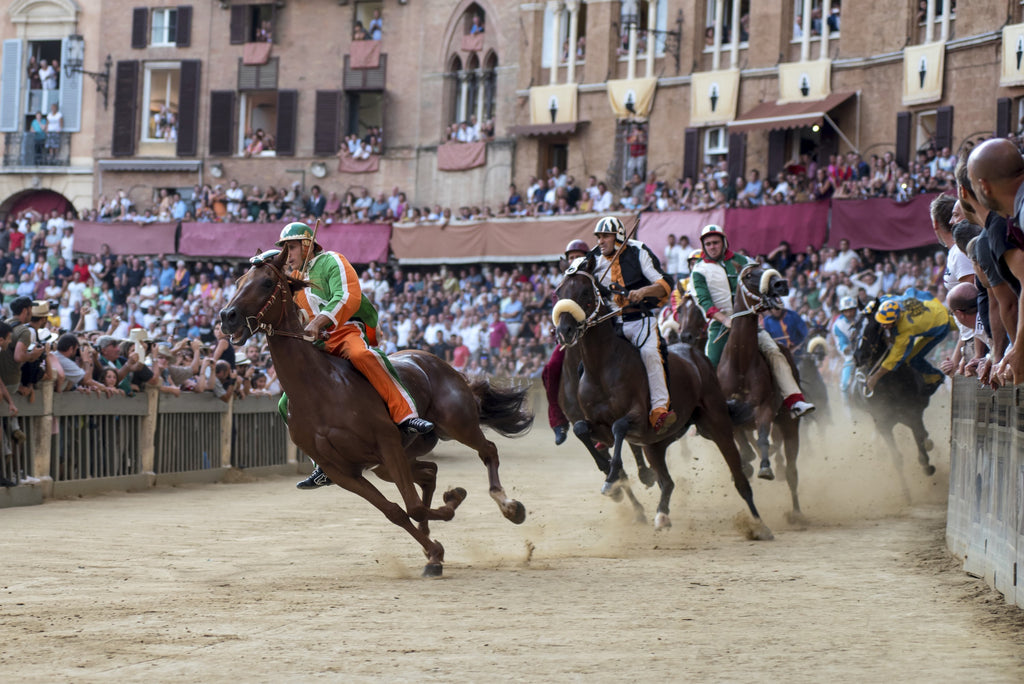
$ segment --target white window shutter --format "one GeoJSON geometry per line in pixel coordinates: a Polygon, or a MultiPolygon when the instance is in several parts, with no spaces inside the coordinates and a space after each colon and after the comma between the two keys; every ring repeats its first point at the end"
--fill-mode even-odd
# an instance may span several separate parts
{"type": "MultiPolygon", "coordinates": [[[[83,74],[77,71],[69,77],[66,70],[62,66],[59,108],[62,115],[62,129],[67,132],[77,132],[81,131],[83,74]]],[[[61,58],[61,66],[69,62],[69,41],[65,37],[62,41],[61,58]]]]}
{"type": "Polygon", "coordinates": [[[9,132],[21,131],[23,124],[20,107],[20,99],[23,69],[22,65],[23,41],[16,39],[8,39],[3,41],[2,55],[2,71],[0,71],[0,131],[9,132]]]}

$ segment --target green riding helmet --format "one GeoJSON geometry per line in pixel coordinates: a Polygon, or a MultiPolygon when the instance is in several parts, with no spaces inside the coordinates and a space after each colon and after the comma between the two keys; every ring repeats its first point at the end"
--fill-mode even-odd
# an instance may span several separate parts
{"type": "Polygon", "coordinates": [[[283,227],[276,245],[283,248],[285,242],[296,240],[313,240],[313,231],[307,224],[300,222],[292,222],[283,227]]]}

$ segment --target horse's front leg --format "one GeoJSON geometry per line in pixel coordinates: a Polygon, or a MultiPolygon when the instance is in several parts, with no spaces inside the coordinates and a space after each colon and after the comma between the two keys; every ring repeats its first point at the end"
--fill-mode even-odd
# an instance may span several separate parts
{"type": "Polygon", "coordinates": [[[619,486],[618,480],[624,476],[621,455],[623,443],[629,428],[629,421],[628,417],[621,417],[612,424],[612,432],[614,439],[614,447],[608,475],[602,489],[602,494],[611,496],[615,494],[619,486]]]}
{"type": "Polygon", "coordinates": [[[672,525],[669,515],[669,504],[674,487],[674,483],[667,469],[666,454],[668,443],[662,442],[647,447],[646,452],[652,468],[657,473],[657,479],[661,492],[654,523],[655,530],[669,529],[672,525]]]}
{"type": "Polygon", "coordinates": [[[914,412],[913,418],[909,424],[913,434],[918,450],[918,460],[926,475],[931,476],[935,473],[935,466],[930,463],[929,457],[927,452],[933,444],[929,437],[923,421],[923,413],[914,412]]]}
{"type": "Polygon", "coordinates": [[[658,481],[658,476],[654,469],[648,467],[643,450],[640,446],[630,443],[630,447],[633,453],[637,467],[638,477],[643,484],[649,488],[658,481]]]}
{"type": "Polygon", "coordinates": [[[606,449],[602,450],[597,449],[592,438],[588,423],[584,420],[579,420],[574,423],[572,427],[575,436],[581,441],[592,457],[600,470],[607,475],[610,468],[610,460],[606,449]]]}

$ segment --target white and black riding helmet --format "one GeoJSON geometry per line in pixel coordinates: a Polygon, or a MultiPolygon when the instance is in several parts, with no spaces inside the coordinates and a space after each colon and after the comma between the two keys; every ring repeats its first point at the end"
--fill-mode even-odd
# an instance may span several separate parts
{"type": "Polygon", "coordinates": [[[700,237],[701,243],[703,245],[704,238],[710,235],[716,235],[721,237],[723,241],[723,249],[728,251],[728,239],[723,229],[716,224],[709,224],[702,229],[700,237]]]}
{"type": "Polygon", "coordinates": [[[597,223],[594,230],[594,235],[610,234],[614,234],[616,243],[624,243],[626,239],[626,233],[625,228],[621,221],[616,217],[612,216],[604,216],[597,223]]]}

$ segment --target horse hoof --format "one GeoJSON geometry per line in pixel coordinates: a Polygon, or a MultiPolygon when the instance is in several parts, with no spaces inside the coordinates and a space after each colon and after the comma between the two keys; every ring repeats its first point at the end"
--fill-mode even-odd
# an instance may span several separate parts
{"type": "Polygon", "coordinates": [[[742,465],[742,469],[744,474],[748,480],[754,475],[754,471],[753,467],[750,463],[744,462],[742,465]]]}
{"type": "Polygon", "coordinates": [[[648,488],[652,487],[657,481],[657,477],[653,469],[647,468],[643,468],[638,471],[638,477],[642,483],[648,488]]]}
{"type": "Polygon", "coordinates": [[[922,443],[922,446],[925,451],[930,451],[934,449],[934,441],[930,438],[925,438],[922,443]]]}
{"type": "Polygon", "coordinates": [[[659,530],[668,529],[672,527],[671,519],[665,514],[660,512],[655,515],[654,527],[656,531],[659,530]]]}
{"type": "Polygon", "coordinates": [[[924,473],[928,476],[932,476],[936,472],[936,468],[931,464],[923,466],[924,473]]]}
{"type": "Polygon", "coordinates": [[[759,469],[758,474],[757,473],[758,478],[771,481],[775,478],[774,474],[770,466],[765,466],[759,469]]]}
{"type": "Polygon", "coordinates": [[[617,482],[606,482],[602,485],[601,492],[602,495],[609,496],[617,501],[621,499],[621,485],[617,482]]]}
{"type": "Polygon", "coordinates": [[[440,563],[428,563],[424,568],[422,575],[425,578],[432,578],[441,577],[443,573],[443,565],[440,563]]]}
{"type": "Polygon", "coordinates": [[[520,502],[516,500],[511,500],[507,506],[502,509],[503,515],[509,520],[515,524],[522,524],[526,518],[526,510],[524,505],[520,502]]]}
{"type": "Polygon", "coordinates": [[[753,539],[760,541],[769,541],[774,540],[774,535],[768,527],[763,522],[759,524],[759,528],[754,531],[753,539]]]}
{"type": "Polygon", "coordinates": [[[445,492],[443,496],[443,500],[445,504],[450,504],[453,509],[458,507],[463,502],[467,496],[467,492],[464,488],[456,487],[445,492]]]}
{"type": "Polygon", "coordinates": [[[789,524],[803,527],[807,525],[808,519],[799,511],[792,510],[785,514],[786,519],[789,524]]]}

